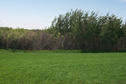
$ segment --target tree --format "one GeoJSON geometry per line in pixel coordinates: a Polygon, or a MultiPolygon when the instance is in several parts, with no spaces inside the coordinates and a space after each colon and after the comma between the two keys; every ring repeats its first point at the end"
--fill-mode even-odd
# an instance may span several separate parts
{"type": "Polygon", "coordinates": [[[103,21],[104,19],[104,21],[101,26],[101,33],[100,34],[102,41],[103,44],[102,44],[105,50],[114,50],[112,48],[116,49],[115,46],[115,44],[116,46],[119,39],[122,35],[122,29],[121,28],[122,20],[117,18],[115,15],[110,16],[108,15],[107,15],[103,17],[102,18],[101,20],[103,21]]]}

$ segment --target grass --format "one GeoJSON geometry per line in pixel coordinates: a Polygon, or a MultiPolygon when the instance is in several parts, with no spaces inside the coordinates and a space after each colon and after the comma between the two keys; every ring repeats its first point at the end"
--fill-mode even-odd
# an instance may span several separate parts
{"type": "Polygon", "coordinates": [[[60,51],[29,51],[23,52],[25,51],[19,51],[13,52],[4,50],[0,50],[0,84],[126,84],[126,53],[82,53],[78,51],[74,51],[72,54],[72,51],[61,51],[61,54],[60,51]]]}

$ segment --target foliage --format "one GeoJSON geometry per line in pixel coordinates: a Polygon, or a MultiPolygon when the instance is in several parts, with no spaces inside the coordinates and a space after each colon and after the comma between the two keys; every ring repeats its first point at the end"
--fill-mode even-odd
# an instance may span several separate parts
{"type": "Polygon", "coordinates": [[[125,51],[126,49],[125,39],[126,37],[126,23],[123,23],[122,19],[121,19],[114,15],[110,15],[108,14],[104,16],[99,16],[97,13],[93,12],[84,12],[81,10],[77,10],[79,9],[75,10],[72,10],[63,15],[60,15],[52,21],[52,25],[47,29],[43,30],[35,30],[17,29],[7,28],[0,27],[0,48],[3,49],[15,49],[34,50],[53,50],[58,49],[73,50],[77,50],[90,51],[88,52],[95,51],[125,51]]]}

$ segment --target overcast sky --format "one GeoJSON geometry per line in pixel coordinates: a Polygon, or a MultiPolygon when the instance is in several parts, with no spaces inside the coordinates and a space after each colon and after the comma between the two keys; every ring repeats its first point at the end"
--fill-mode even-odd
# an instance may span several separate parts
{"type": "Polygon", "coordinates": [[[95,11],[99,13],[100,15],[104,15],[107,13],[114,14],[123,19],[124,20],[126,20],[126,0],[0,0],[0,26],[5,26],[17,28],[18,27],[30,29],[41,29],[47,27],[51,25],[51,21],[57,16],[60,14],[64,14],[72,9],[81,9],[85,11],[95,11]]]}

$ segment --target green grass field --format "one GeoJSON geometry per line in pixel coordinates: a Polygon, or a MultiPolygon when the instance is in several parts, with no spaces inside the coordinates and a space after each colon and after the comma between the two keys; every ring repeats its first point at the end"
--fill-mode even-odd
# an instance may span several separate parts
{"type": "Polygon", "coordinates": [[[14,52],[2,50],[0,50],[0,84],[126,84],[126,53],[80,53],[79,51],[71,52],[72,51],[66,52],[62,52],[56,51],[58,52],[46,51],[33,51],[19,52],[21,51],[14,52]]]}

